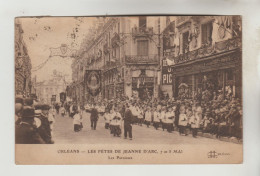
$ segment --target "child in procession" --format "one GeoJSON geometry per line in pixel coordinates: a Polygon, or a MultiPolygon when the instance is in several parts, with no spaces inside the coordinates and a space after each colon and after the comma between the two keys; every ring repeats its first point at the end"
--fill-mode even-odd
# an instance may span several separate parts
{"type": "Polygon", "coordinates": [[[145,114],[145,122],[148,128],[149,128],[150,124],[151,124],[152,116],[151,108],[148,106],[146,111],[145,114]]]}
{"type": "Polygon", "coordinates": [[[109,129],[111,118],[111,114],[110,114],[108,109],[106,108],[104,116],[105,122],[105,129],[109,129]]]}
{"type": "Polygon", "coordinates": [[[112,118],[113,125],[113,129],[112,134],[115,136],[120,137],[121,133],[121,128],[122,118],[120,113],[119,112],[118,108],[116,106],[114,109],[115,111],[112,116],[113,120],[112,118]]]}
{"type": "Polygon", "coordinates": [[[159,108],[157,108],[154,110],[153,117],[154,115],[153,124],[155,129],[157,130],[159,126],[160,122],[160,112],[159,108]]]}
{"type": "Polygon", "coordinates": [[[78,110],[75,110],[75,115],[73,117],[74,131],[74,132],[78,132],[81,131],[82,127],[82,119],[78,110]]]}
{"type": "Polygon", "coordinates": [[[172,107],[168,107],[168,112],[167,110],[165,117],[166,115],[166,119],[165,122],[167,131],[170,133],[173,131],[173,123],[175,119],[174,120],[175,116],[175,112],[174,112],[172,107]]]}
{"type": "Polygon", "coordinates": [[[184,105],[181,105],[180,109],[179,122],[179,131],[180,135],[187,135],[186,132],[186,128],[188,123],[188,119],[186,115],[186,110],[184,105]]]}
{"type": "Polygon", "coordinates": [[[166,106],[163,106],[160,114],[160,123],[161,121],[163,132],[165,128],[166,130],[166,106]]]}

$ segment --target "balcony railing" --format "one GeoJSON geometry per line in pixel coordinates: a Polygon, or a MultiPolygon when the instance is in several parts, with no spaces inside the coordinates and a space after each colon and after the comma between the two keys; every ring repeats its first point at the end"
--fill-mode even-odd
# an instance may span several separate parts
{"type": "Polygon", "coordinates": [[[176,21],[176,25],[179,26],[182,24],[184,24],[184,23],[189,21],[191,18],[191,16],[178,16],[176,21]]]}
{"type": "Polygon", "coordinates": [[[158,64],[158,55],[150,55],[146,56],[132,55],[127,55],[126,54],[125,59],[126,64],[158,64]]]}
{"type": "Polygon", "coordinates": [[[118,59],[114,61],[106,61],[106,63],[103,67],[104,71],[106,71],[117,67],[121,64],[120,63],[119,59],[118,59]]]}
{"type": "Polygon", "coordinates": [[[211,46],[206,46],[202,48],[200,48],[196,50],[190,51],[184,54],[182,54],[176,57],[174,57],[174,62],[175,64],[182,63],[198,59],[209,56],[213,54],[216,54],[221,53],[227,51],[233,50],[234,49],[241,48],[241,39],[239,38],[235,38],[231,39],[219,42],[216,42],[214,46],[210,45],[211,46]]]}
{"type": "Polygon", "coordinates": [[[136,27],[132,28],[132,36],[135,37],[145,37],[153,35],[153,28],[151,27],[136,27]]]}

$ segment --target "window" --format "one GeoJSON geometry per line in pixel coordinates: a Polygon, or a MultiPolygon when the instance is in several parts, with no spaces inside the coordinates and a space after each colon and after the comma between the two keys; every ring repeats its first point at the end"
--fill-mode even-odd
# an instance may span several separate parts
{"type": "Polygon", "coordinates": [[[185,32],[184,34],[183,32],[183,41],[182,50],[183,52],[181,53],[185,53],[189,51],[189,38],[188,40],[189,36],[189,32],[185,32]]]}
{"type": "Polygon", "coordinates": [[[112,57],[115,58],[116,56],[116,48],[113,48],[112,53],[112,57]]]}
{"type": "Polygon", "coordinates": [[[141,40],[137,41],[137,55],[142,56],[148,56],[148,40],[141,40]]]}
{"type": "Polygon", "coordinates": [[[146,16],[139,16],[139,27],[142,28],[146,28],[147,18],[146,16]]]}
{"type": "Polygon", "coordinates": [[[227,75],[227,80],[233,80],[233,71],[232,70],[228,70],[226,71],[227,75]]]}
{"type": "Polygon", "coordinates": [[[213,26],[211,21],[210,23],[202,24],[202,44],[205,45],[211,45],[212,43],[212,32],[213,26]]]}

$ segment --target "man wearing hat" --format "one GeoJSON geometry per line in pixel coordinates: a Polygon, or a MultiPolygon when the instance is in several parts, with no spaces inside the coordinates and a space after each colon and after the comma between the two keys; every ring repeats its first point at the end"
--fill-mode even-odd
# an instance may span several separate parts
{"type": "Polygon", "coordinates": [[[124,136],[125,140],[127,138],[127,134],[129,134],[129,137],[131,141],[132,139],[132,129],[133,115],[130,109],[129,110],[129,106],[127,103],[126,106],[125,115],[123,121],[124,119],[124,136]]]}
{"type": "Polygon", "coordinates": [[[15,140],[16,144],[45,144],[45,142],[41,137],[36,128],[34,125],[34,122],[35,112],[33,108],[28,106],[25,106],[22,112],[21,118],[21,122],[15,127],[15,140]]]}
{"type": "Polygon", "coordinates": [[[15,123],[18,124],[21,122],[21,115],[23,107],[24,101],[23,103],[23,98],[21,97],[16,97],[15,100],[15,123]]]}
{"type": "Polygon", "coordinates": [[[48,118],[50,106],[46,104],[43,104],[41,107],[41,111],[42,111],[40,116],[39,118],[41,121],[41,125],[38,129],[38,131],[40,135],[45,142],[45,143],[49,144],[53,144],[54,142],[52,140],[50,125],[48,118]]]}
{"type": "Polygon", "coordinates": [[[96,104],[94,102],[93,107],[94,108],[92,108],[90,117],[91,123],[91,128],[92,130],[96,130],[96,127],[99,116],[98,117],[98,112],[96,108],[96,104]]]}

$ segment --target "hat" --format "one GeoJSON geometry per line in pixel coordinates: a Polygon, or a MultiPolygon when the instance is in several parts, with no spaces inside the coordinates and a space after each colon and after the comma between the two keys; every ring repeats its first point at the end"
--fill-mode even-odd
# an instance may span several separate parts
{"type": "Polygon", "coordinates": [[[23,105],[19,103],[16,103],[15,106],[15,113],[17,113],[21,112],[21,111],[23,107],[23,105]]]}
{"type": "Polygon", "coordinates": [[[41,110],[42,108],[42,104],[38,104],[34,105],[35,110],[41,110]]]}
{"type": "Polygon", "coordinates": [[[49,110],[50,108],[50,106],[46,104],[43,104],[41,107],[42,110],[49,110]]]}
{"type": "Polygon", "coordinates": [[[22,97],[16,97],[15,99],[15,103],[25,104],[24,103],[24,101],[22,97]]]}
{"type": "Polygon", "coordinates": [[[35,117],[40,117],[42,112],[41,109],[37,109],[36,111],[35,109],[35,117]]]}
{"type": "Polygon", "coordinates": [[[26,98],[24,101],[25,106],[32,106],[33,104],[33,99],[31,98],[26,98]]]}
{"type": "Polygon", "coordinates": [[[26,106],[23,108],[22,115],[21,114],[22,118],[34,118],[35,114],[35,111],[32,107],[26,106]]]}

